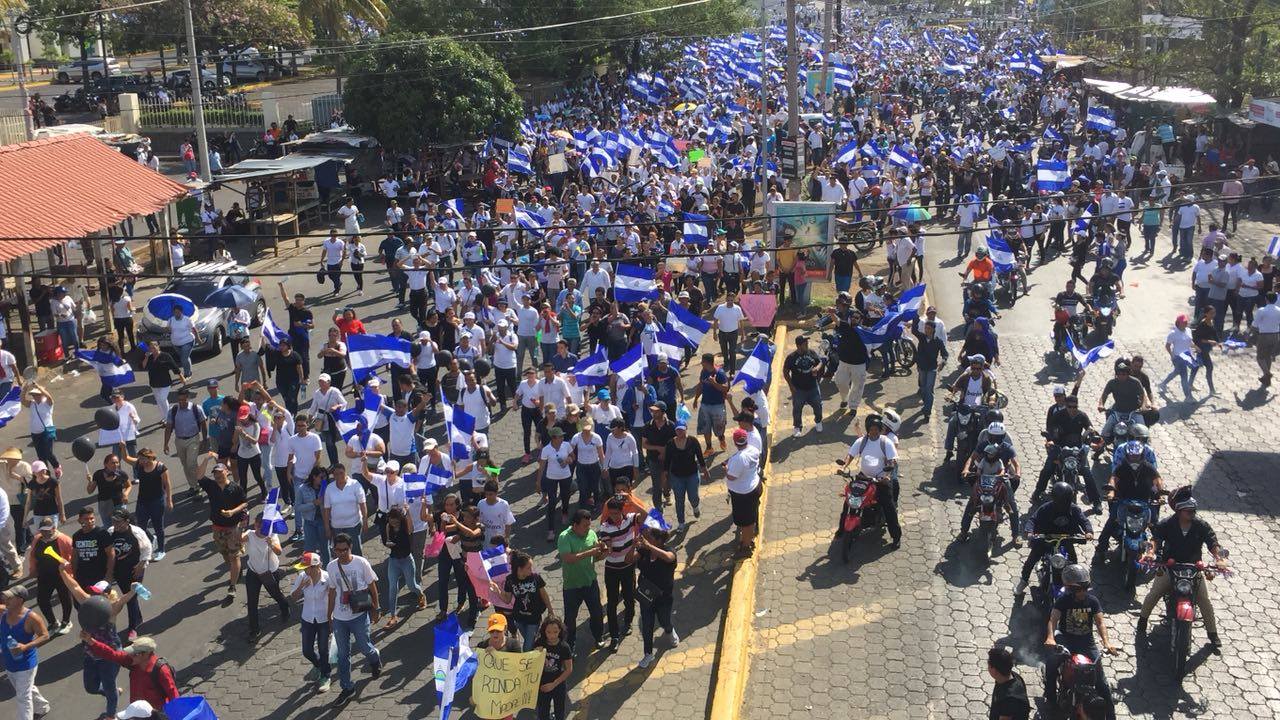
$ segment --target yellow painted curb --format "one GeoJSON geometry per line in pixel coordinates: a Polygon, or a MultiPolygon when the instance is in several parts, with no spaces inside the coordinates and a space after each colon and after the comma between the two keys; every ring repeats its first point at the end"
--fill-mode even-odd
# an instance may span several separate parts
{"type": "MultiPolygon", "coordinates": [[[[755,552],[750,557],[736,562],[732,575],[729,597],[717,650],[714,687],[710,715],[710,720],[738,720],[743,703],[750,664],[751,641],[759,563],[764,543],[765,509],[767,505],[768,484],[762,486],[755,552]]],[[[786,355],[787,326],[778,325],[773,340],[775,352],[771,369],[771,384],[768,400],[772,422],[768,428],[768,444],[772,448],[775,427],[780,416],[778,412],[783,363],[786,355]]],[[[768,478],[772,462],[772,451],[763,471],[768,478]]]]}

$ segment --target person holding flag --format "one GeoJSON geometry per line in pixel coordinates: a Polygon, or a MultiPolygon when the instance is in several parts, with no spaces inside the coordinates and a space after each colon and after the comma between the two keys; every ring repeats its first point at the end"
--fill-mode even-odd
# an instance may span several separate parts
{"type": "Polygon", "coordinates": [[[245,576],[245,587],[247,591],[249,634],[251,640],[260,633],[258,606],[261,589],[265,587],[270,596],[276,601],[280,610],[281,625],[287,624],[290,618],[290,606],[279,585],[279,568],[282,551],[279,535],[288,531],[277,503],[278,488],[273,488],[262,511],[257,514],[253,528],[242,533],[241,540],[245,548],[245,562],[247,569],[245,576]]]}

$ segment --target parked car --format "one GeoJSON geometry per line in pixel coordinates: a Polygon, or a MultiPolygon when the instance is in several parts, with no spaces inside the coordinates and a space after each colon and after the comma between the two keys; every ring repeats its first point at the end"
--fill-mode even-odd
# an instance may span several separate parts
{"type": "Polygon", "coordinates": [[[104,71],[109,69],[110,74],[114,75],[122,73],[121,67],[113,57],[106,58],[105,65],[102,57],[91,57],[84,60],[77,60],[59,65],[55,72],[56,83],[65,84],[77,82],[83,77],[84,69],[87,65],[90,79],[97,80],[103,77],[104,71]]]}
{"type": "Polygon", "coordinates": [[[124,93],[139,93],[146,90],[149,86],[144,75],[136,74],[113,74],[108,78],[101,78],[91,83],[91,87],[95,92],[115,94],[124,93]]]}
{"type": "Polygon", "coordinates": [[[243,57],[233,60],[224,60],[221,65],[223,74],[234,82],[261,82],[274,77],[281,77],[284,73],[283,68],[275,60],[258,57],[243,57]]]}
{"type": "MultiPolygon", "coordinates": [[[[250,310],[251,326],[259,326],[265,316],[266,308],[258,279],[252,277],[246,268],[233,262],[202,262],[187,264],[180,268],[176,277],[169,282],[161,292],[182,294],[192,300],[196,307],[195,321],[202,343],[193,349],[198,352],[218,352],[226,341],[228,324],[232,310],[227,308],[203,307],[202,305],[214,290],[232,284],[238,284],[254,292],[257,299],[250,305],[242,306],[250,310]],[[208,273],[224,273],[215,276],[208,273]]],[[[172,351],[169,329],[169,318],[159,319],[144,307],[142,314],[140,338],[149,343],[158,343],[161,348],[172,351]]]]}
{"type": "MultiPolygon", "coordinates": [[[[190,70],[183,69],[174,71],[169,73],[165,83],[170,89],[177,90],[190,87],[190,70]]],[[[219,78],[216,72],[202,68],[200,72],[202,90],[213,90],[219,87],[219,78]]],[[[230,87],[230,78],[224,76],[221,80],[222,87],[230,87]]]]}

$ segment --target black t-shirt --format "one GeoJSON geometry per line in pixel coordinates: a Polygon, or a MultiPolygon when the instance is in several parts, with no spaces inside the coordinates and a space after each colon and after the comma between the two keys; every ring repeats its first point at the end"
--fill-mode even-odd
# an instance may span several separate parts
{"type": "Polygon", "coordinates": [[[109,471],[104,468],[98,470],[93,474],[92,479],[97,489],[97,501],[105,501],[109,500],[117,504],[124,504],[124,491],[129,483],[128,475],[120,470],[109,471]]]}
{"type": "Polygon", "coordinates": [[[1057,294],[1054,299],[1055,304],[1069,312],[1076,310],[1084,301],[1083,297],[1077,292],[1070,292],[1064,291],[1057,294]]]}
{"type": "Polygon", "coordinates": [[[540,681],[541,685],[552,682],[563,673],[566,663],[573,658],[573,653],[562,637],[557,644],[549,644],[545,639],[538,639],[535,643],[534,648],[546,648],[544,666],[540,681]]]}
{"type": "Polygon", "coordinates": [[[837,337],[838,341],[837,352],[838,357],[841,362],[857,365],[866,365],[868,357],[868,352],[864,342],[858,334],[855,327],[849,323],[841,323],[837,330],[837,337]]]}
{"type": "Polygon", "coordinates": [[[50,476],[43,484],[33,479],[27,483],[27,489],[31,496],[31,509],[33,515],[42,516],[59,515],[59,510],[57,500],[57,490],[60,481],[50,476]]]}
{"type": "Polygon", "coordinates": [[[296,352],[292,352],[287,356],[282,354],[277,357],[276,364],[276,378],[277,384],[300,384],[303,370],[301,356],[296,352]]]}
{"type": "MultiPolygon", "coordinates": [[[[674,577],[676,562],[666,562],[649,549],[641,548],[637,552],[637,565],[639,576],[653,583],[665,595],[672,595],[674,588],[674,577]]],[[[676,551],[667,549],[672,553],[676,551]]],[[[678,563],[678,555],[676,559],[678,563]]]]}
{"type": "Polygon", "coordinates": [[[1091,422],[1088,416],[1083,412],[1072,413],[1064,409],[1054,414],[1049,422],[1050,434],[1055,443],[1062,445],[1078,446],[1083,444],[1083,437],[1085,430],[1091,428],[1091,422]]]}
{"type": "Polygon", "coordinates": [[[172,385],[174,374],[181,372],[173,357],[162,352],[150,358],[147,365],[148,385],[153,388],[162,388],[172,385]]]}
{"type": "Polygon", "coordinates": [[[540,592],[547,585],[539,573],[532,573],[523,580],[517,579],[514,573],[507,576],[504,581],[503,591],[510,593],[514,596],[513,608],[511,614],[517,624],[525,625],[540,623],[547,608],[542,600],[540,592]]]}
{"type": "Polygon", "coordinates": [[[853,271],[856,255],[852,250],[844,247],[838,247],[831,252],[830,258],[835,276],[851,276],[853,271]]]}
{"type": "Polygon", "coordinates": [[[1176,513],[1157,524],[1153,530],[1153,537],[1159,549],[1158,556],[1160,560],[1172,559],[1176,562],[1191,563],[1202,561],[1203,549],[1217,547],[1216,533],[1207,523],[1199,518],[1193,518],[1186,532],[1182,530],[1176,513]]]}
{"type": "Polygon", "coordinates": [[[1115,486],[1117,499],[1149,500],[1154,496],[1155,479],[1158,475],[1155,469],[1145,463],[1140,463],[1136,471],[1126,462],[1122,462],[1115,472],[1116,481],[1115,486]]]}
{"type": "Polygon", "coordinates": [[[993,689],[989,720],[1000,720],[1007,717],[1013,720],[1027,720],[1030,715],[1030,704],[1026,687],[1024,680],[1015,671],[1008,682],[997,683],[993,689]]]}
{"type": "Polygon", "coordinates": [[[1113,377],[1104,387],[1104,396],[1109,395],[1113,398],[1112,409],[1117,412],[1126,413],[1135,411],[1141,408],[1144,389],[1140,381],[1132,377],[1121,378],[1113,377]]]}
{"type": "Polygon", "coordinates": [[[298,308],[291,303],[287,308],[289,323],[288,332],[295,345],[305,347],[309,345],[309,328],[313,323],[313,314],[311,310],[306,308],[298,308]],[[301,326],[296,326],[295,323],[301,323],[301,326]]]}
{"type": "Polygon", "coordinates": [[[1065,635],[1077,638],[1092,638],[1095,623],[1093,618],[1101,613],[1102,609],[1099,600],[1091,594],[1087,593],[1083,599],[1077,599],[1075,593],[1069,590],[1055,601],[1054,607],[1060,614],[1057,630],[1065,635]]]}
{"type": "Polygon", "coordinates": [[[140,559],[140,551],[131,527],[121,531],[113,529],[111,533],[111,542],[115,550],[115,560],[114,573],[117,578],[127,581],[119,583],[121,587],[127,589],[128,583],[132,581],[132,573],[140,559]]]}
{"type": "Polygon", "coordinates": [[[83,588],[106,579],[107,563],[107,549],[113,545],[110,532],[104,528],[96,527],[91,530],[80,529],[71,538],[76,560],[75,578],[83,588]]]}
{"type": "Polygon", "coordinates": [[[788,379],[797,390],[810,390],[816,387],[819,378],[813,373],[821,365],[821,358],[812,350],[794,350],[785,360],[783,370],[784,377],[788,379]]]}
{"type": "Polygon", "coordinates": [[[675,428],[674,423],[667,419],[660,428],[655,423],[651,422],[644,426],[643,437],[646,444],[652,444],[664,449],[668,443],[675,437],[675,428]]]}
{"type": "Polygon", "coordinates": [[[244,503],[246,499],[245,494],[238,483],[229,481],[225,486],[221,486],[211,478],[207,477],[199,479],[199,485],[210,498],[210,520],[214,526],[226,528],[238,525],[245,516],[244,509],[232,516],[226,516],[221,513],[225,509],[232,509],[244,503]]]}
{"type": "Polygon", "coordinates": [[[163,497],[163,487],[162,476],[168,470],[162,463],[156,462],[150,470],[145,470],[139,465],[135,467],[134,476],[138,484],[137,499],[140,503],[155,500],[163,497]]]}

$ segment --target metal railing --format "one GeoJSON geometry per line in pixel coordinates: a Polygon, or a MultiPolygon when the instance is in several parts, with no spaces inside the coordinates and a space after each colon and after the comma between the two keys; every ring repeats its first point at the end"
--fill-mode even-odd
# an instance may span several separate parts
{"type": "MultiPolygon", "coordinates": [[[[224,96],[204,99],[204,117],[206,125],[214,127],[237,128],[260,130],[265,126],[261,101],[247,99],[243,94],[234,93],[224,96]]],[[[142,128],[190,128],[194,126],[193,113],[189,99],[163,101],[156,98],[139,98],[139,123],[142,128]]]]}

